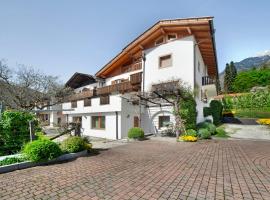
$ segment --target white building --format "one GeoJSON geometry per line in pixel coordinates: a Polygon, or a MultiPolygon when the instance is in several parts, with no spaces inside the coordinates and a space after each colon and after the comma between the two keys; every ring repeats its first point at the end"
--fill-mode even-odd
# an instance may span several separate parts
{"type": "Polygon", "coordinates": [[[142,100],[139,105],[131,101],[133,96],[139,92],[144,93],[151,91],[152,85],[179,79],[187,83],[195,93],[198,114],[197,118],[197,122],[203,121],[203,107],[207,105],[205,102],[205,95],[212,96],[218,94],[213,80],[218,77],[218,71],[214,36],[213,17],[202,17],[200,18],[195,18],[168,20],[159,21],[145,32],[129,44],[114,58],[93,76],[79,73],[75,73],[65,85],[72,88],[77,94],[71,97],[71,101],[63,103],[62,108],[68,122],[77,121],[81,122],[82,130],[82,134],[92,136],[113,139],[119,139],[127,137],[127,133],[129,129],[135,126],[140,126],[144,129],[145,133],[156,133],[168,122],[174,122],[173,110],[171,105],[151,105],[147,102],[142,100]]]}

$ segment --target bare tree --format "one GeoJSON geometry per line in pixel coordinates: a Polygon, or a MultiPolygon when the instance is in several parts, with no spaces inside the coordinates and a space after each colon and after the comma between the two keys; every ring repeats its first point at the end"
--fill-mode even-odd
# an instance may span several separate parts
{"type": "Polygon", "coordinates": [[[34,108],[41,109],[41,110],[48,106],[51,106],[63,102],[72,92],[71,88],[65,88],[63,84],[60,83],[58,77],[54,76],[46,75],[37,70],[32,67],[21,65],[15,70],[11,70],[3,61],[0,61],[0,100],[4,102],[6,106],[17,109],[22,110],[33,110],[34,108]]]}

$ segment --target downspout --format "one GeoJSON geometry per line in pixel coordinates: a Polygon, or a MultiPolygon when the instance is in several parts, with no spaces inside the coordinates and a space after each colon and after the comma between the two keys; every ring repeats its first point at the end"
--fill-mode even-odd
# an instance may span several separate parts
{"type": "MultiPolygon", "coordinates": [[[[145,59],[146,61],[144,50],[142,53],[142,62],[143,60],[142,65],[143,72],[142,75],[142,80],[143,78],[142,82],[143,86],[142,87],[142,93],[144,97],[145,91],[145,59]]],[[[141,99],[140,97],[139,104],[139,111],[140,115],[139,120],[139,127],[142,128],[141,124],[142,120],[141,119],[142,115],[141,110],[141,99]]]]}
{"type": "Polygon", "coordinates": [[[144,96],[145,90],[145,63],[146,59],[144,51],[143,52],[143,58],[142,56],[143,62],[143,86],[142,91],[144,96]]]}
{"type": "Polygon", "coordinates": [[[115,112],[116,116],[116,140],[118,140],[118,112],[117,111],[115,112]]]}

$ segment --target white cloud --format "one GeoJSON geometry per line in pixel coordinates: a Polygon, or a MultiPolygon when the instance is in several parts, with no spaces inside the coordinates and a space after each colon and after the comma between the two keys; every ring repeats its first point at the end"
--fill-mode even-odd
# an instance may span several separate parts
{"type": "Polygon", "coordinates": [[[266,50],[262,52],[259,52],[255,55],[257,56],[261,56],[270,55],[270,50],[266,50]]]}

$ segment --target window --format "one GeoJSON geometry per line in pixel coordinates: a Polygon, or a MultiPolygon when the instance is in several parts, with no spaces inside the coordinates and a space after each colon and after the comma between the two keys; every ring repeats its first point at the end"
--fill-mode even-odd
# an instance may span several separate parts
{"type": "Polygon", "coordinates": [[[164,43],[164,37],[162,37],[158,39],[155,41],[155,46],[159,45],[164,43]]]}
{"type": "Polygon", "coordinates": [[[172,66],[172,56],[170,55],[165,55],[167,56],[163,56],[159,58],[159,68],[163,68],[172,66]]]}
{"type": "Polygon", "coordinates": [[[168,34],[167,37],[168,41],[173,40],[177,38],[177,34],[168,34]]]}
{"type": "Polygon", "coordinates": [[[77,101],[72,101],[71,104],[72,109],[73,108],[77,108],[77,101]]]}
{"type": "Polygon", "coordinates": [[[105,116],[92,116],[92,129],[105,129],[105,116]]]}
{"type": "Polygon", "coordinates": [[[163,127],[165,127],[169,124],[170,120],[170,116],[159,116],[159,129],[163,127]]]}
{"type": "Polygon", "coordinates": [[[197,69],[198,67],[198,72],[200,72],[200,62],[198,62],[197,69]]]}
{"type": "Polygon", "coordinates": [[[110,103],[110,99],[108,94],[107,96],[101,96],[100,99],[100,105],[105,105],[110,103]]]}
{"type": "Polygon", "coordinates": [[[91,106],[91,98],[87,98],[85,99],[84,100],[84,107],[91,106]]]}

